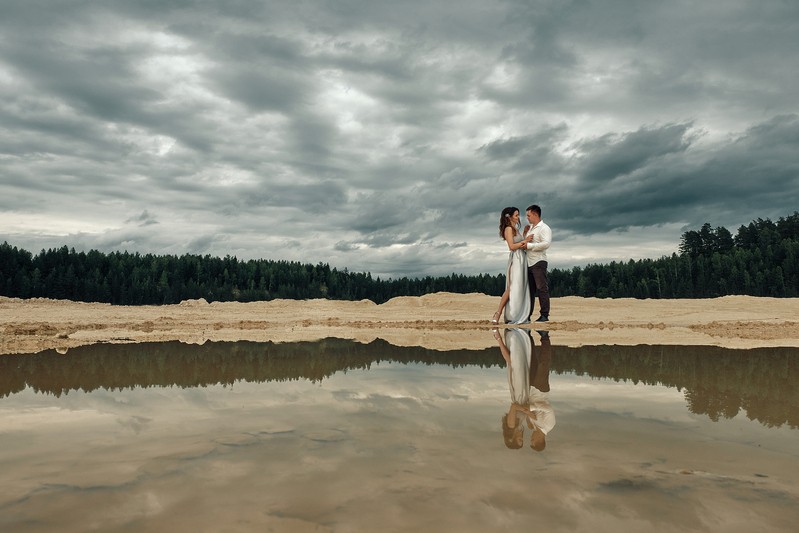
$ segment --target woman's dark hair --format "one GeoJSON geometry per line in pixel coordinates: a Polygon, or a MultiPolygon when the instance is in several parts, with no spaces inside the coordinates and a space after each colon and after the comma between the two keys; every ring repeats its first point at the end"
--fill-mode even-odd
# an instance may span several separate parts
{"type": "Polygon", "coordinates": [[[500,218],[499,229],[499,233],[500,237],[504,239],[504,229],[511,225],[511,218],[515,212],[520,211],[515,207],[507,207],[502,210],[500,218]]]}
{"type": "Polygon", "coordinates": [[[506,413],[502,418],[502,425],[503,439],[506,446],[510,449],[520,449],[523,444],[522,439],[517,439],[516,435],[523,432],[523,428],[520,424],[514,428],[510,428],[507,422],[507,418],[510,413],[506,413]]]}

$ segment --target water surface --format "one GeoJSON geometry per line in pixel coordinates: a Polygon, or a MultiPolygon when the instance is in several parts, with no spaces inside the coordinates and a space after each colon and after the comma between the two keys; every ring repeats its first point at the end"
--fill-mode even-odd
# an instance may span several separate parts
{"type": "Polygon", "coordinates": [[[543,451],[532,450],[526,425],[520,449],[506,447],[501,420],[512,406],[507,365],[500,349],[442,351],[331,339],[315,343],[208,343],[201,346],[172,343],[86,346],[61,355],[53,351],[0,358],[0,530],[39,531],[273,530],[278,531],[489,531],[510,528],[543,528],[553,531],[789,531],[799,519],[799,349],[734,350],[685,346],[592,346],[572,348],[545,343],[535,332],[530,340],[531,381],[542,388],[556,418],[543,451]]]}

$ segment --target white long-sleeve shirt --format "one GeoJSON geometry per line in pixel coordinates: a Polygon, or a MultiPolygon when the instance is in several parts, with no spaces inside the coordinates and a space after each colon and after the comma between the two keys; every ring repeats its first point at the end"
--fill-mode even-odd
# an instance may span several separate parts
{"type": "Polygon", "coordinates": [[[529,229],[525,236],[529,235],[531,231],[533,235],[533,241],[526,244],[527,256],[527,262],[528,266],[532,266],[541,261],[547,261],[547,255],[546,251],[550,246],[552,238],[551,228],[541,220],[536,225],[529,229]]]}
{"type": "Polygon", "coordinates": [[[554,411],[549,401],[549,397],[548,393],[543,393],[534,387],[530,387],[530,410],[536,417],[530,416],[531,422],[545,434],[548,434],[556,424],[556,420],[554,411]]]}

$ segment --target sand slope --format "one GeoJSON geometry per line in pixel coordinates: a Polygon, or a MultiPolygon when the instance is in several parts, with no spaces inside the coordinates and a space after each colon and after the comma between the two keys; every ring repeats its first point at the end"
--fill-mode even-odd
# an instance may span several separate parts
{"type": "MultiPolygon", "coordinates": [[[[208,303],[203,300],[193,300],[166,306],[118,306],[43,299],[24,300],[0,297],[0,353],[31,353],[54,348],[62,351],[75,346],[100,342],[113,343],[179,340],[194,343],[242,340],[283,342],[338,337],[368,342],[379,337],[397,345],[417,345],[432,349],[485,348],[493,345],[490,320],[499,298],[478,294],[437,293],[418,297],[399,297],[380,305],[367,301],[293,300],[247,303],[208,303]]],[[[783,299],[732,296],[713,299],[665,300],[605,299],[570,297],[552,299],[552,321],[546,325],[555,344],[574,346],[602,344],[661,344],[716,345],[734,348],[777,346],[799,346],[799,299],[783,299]]]]}

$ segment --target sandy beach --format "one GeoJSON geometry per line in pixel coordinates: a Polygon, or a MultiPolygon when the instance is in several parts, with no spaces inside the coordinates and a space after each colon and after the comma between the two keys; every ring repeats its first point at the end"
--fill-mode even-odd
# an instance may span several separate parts
{"type": "MultiPolygon", "coordinates": [[[[208,303],[203,300],[188,300],[175,305],[153,306],[119,306],[61,300],[0,298],[0,354],[33,353],[48,349],[64,352],[73,347],[96,343],[129,343],[177,340],[188,343],[241,340],[282,342],[305,341],[336,337],[368,342],[378,337],[398,346],[419,346],[437,350],[486,348],[493,345],[490,320],[499,298],[480,294],[437,293],[418,297],[398,297],[378,306],[370,301],[292,300],[246,303],[208,303]]],[[[666,300],[605,299],[571,297],[555,298],[552,302],[552,320],[544,327],[534,324],[533,329],[549,329],[554,343],[567,346],[660,344],[681,345],[713,345],[731,348],[799,346],[799,299],[783,299],[731,296],[714,299],[666,300]]]]}

